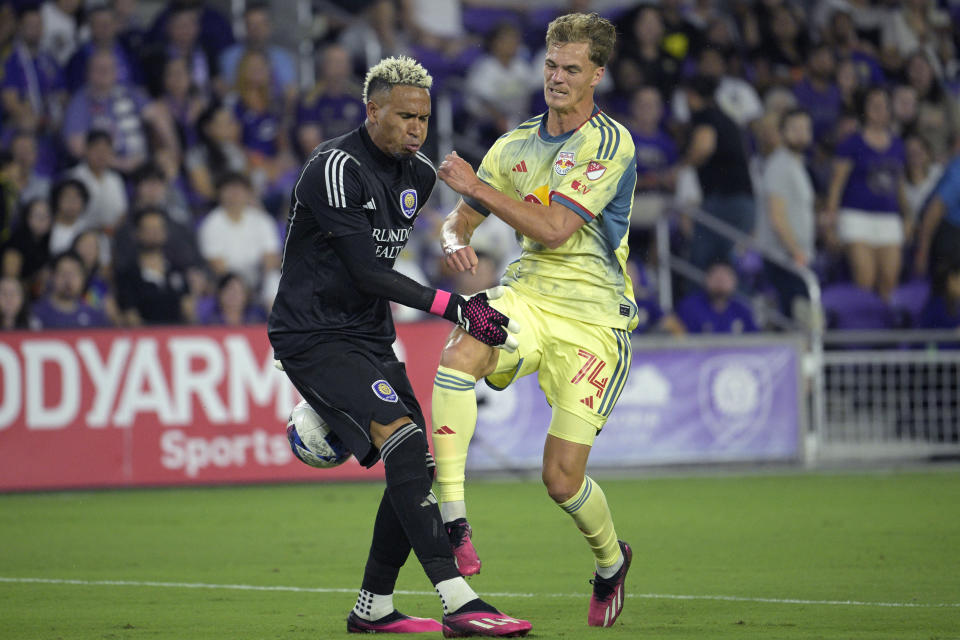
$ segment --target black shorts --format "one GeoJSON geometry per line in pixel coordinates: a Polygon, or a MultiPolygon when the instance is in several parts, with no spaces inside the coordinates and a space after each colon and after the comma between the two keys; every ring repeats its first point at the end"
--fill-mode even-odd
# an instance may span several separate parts
{"type": "Polygon", "coordinates": [[[307,402],[330,426],[362,465],[369,468],[379,460],[379,450],[373,446],[370,431],[371,421],[386,425],[406,416],[423,429],[425,424],[423,414],[407,376],[404,364],[398,361],[391,348],[373,349],[348,342],[324,342],[288,358],[281,358],[287,376],[307,402]]]}

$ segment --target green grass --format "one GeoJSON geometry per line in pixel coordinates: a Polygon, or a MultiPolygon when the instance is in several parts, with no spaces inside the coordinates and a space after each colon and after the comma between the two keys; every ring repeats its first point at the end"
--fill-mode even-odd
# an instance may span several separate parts
{"type": "MultiPolygon", "coordinates": [[[[537,483],[473,482],[467,486],[470,513],[484,569],[470,584],[507,613],[532,620],[534,638],[771,639],[826,638],[960,639],[960,473],[954,470],[913,473],[811,474],[606,480],[602,483],[622,537],[636,549],[624,614],[611,630],[586,627],[591,557],[577,530],[537,483]],[[832,600],[921,606],[834,605],[832,600]]],[[[0,495],[0,577],[83,581],[76,584],[0,581],[0,639],[213,639],[346,637],[344,620],[359,585],[380,485],[350,484],[0,495]],[[144,582],[344,589],[324,593],[149,585],[144,582]],[[130,581],[138,584],[104,585],[97,581],[130,581]]],[[[413,558],[401,575],[396,602],[406,613],[437,617],[440,604],[413,558]]]]}

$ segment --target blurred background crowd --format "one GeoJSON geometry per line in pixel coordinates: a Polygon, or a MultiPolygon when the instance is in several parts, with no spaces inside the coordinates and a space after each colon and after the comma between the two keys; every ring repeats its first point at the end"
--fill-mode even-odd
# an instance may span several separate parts
{"type": "MultiPolygon", "coordinates": [[[[960,322],[960,0],[663,0],[659,2],[596,1],[388,0],[271,3],[254,1],[0,0],[0,320],[4,329],[185,324],[238,325],[265,321],[277,284],[290,193],[300,165],[315,144],[357,128],[365,118],[359,91],[365,69],[385,55],[409,54],[434,75],[434,115],[427,153],[438,162],[451,144],[475,165],[496,137],[545,108],[542,95],[544,35],[549,20],[568,11],[597,11],[617,23],[619,44],[598,91],[598,105],[630,130],[637,148],[638,178],[631,237],[631,273],[641,313],[640,332],[761,332],[804,318],[805,270],[819,281],[827,309],[852,309],[826,317],[837,328],[957,328],[960,322]],[[670,247],[701,277],[664,280],[655,229],[665,223],[670,247]],[[757,241],[740,243],[703,225],[692,212],[702,212],[757,241]],[[669,299],[657,289],[672,281],[669,299]]],[[[512,232],[494,219],[483,225],[473,240],[482,262],[475,277],[443,272],[436,231],[452,200],[436,189],[397,268],[423,282],[469,293],[491,285],[520,250],[512,232]]],[[[400,322],[418,317],[415,311],[394,309],[400,322]]]]}

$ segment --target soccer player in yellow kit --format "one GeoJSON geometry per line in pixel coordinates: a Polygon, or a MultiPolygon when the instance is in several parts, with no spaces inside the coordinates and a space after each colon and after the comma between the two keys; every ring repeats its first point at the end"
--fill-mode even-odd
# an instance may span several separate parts
{"type": "Polygon", "coordinates": [[[626,268],[628,230],[636,178],[635,148],[628,130],[594,106],[594,92],[615,44],[614,25],[596,14],[575,14],[559,17],[547,27],[543,93],[549,110],[502,136],[486,154],[477,173],[454,152],[446,156],[437,175],[463,197],[443,224],[442,243],[448,266],[459,271],[474,269],[478,258],[468,243],[475,228],[491,214],[505,221],[522,236],[522,256],[508,267],[501,281],[505,294],[490,304],[520,324],[519,347],[513,354],[488,347],[457,327],[442,352],[433,392],[433,434],[441,510],[461,573],[470,576],[481,569],[466,519],[463,484],[467,450],[477,419],[475,383],[483,377],[491,387],[503,389],[515,379],[538,371],[540,386],[553,410],[544,449],[542,479],[551,498],[572,517],[593,551],[597,563],[588,617],[590,626],[612,626],[623,607],[623,583],[633,555],[629,545],[618,540],[605,496],[597,483],[584,474],[590,449],[624,387],[631,360],[629,333],[637,324],[637,309],[626,268]]]}

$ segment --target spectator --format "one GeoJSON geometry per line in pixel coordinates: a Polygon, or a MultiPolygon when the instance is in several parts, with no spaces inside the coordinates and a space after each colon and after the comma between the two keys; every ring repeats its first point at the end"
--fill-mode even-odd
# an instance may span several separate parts
{"type": "Polygon", "coordinates": [[[763,31],[768,34],[752,58],[755,71],[755,82],[762,92],[773,85],[788,86],[795,84],[800,78],[807,59],[809,43],[802,22],[791,4],[782,3],[774,5],[770,12],[769,23],[763,31]]]}
{"type": "Polygon", "coordinates": [[[897,135],[904,136],[908,133],[916,130],[918,125],[919,109],[919,100],[916,89],[908,84],[898,84],[891,89],[891,107],[894,129],[897,135]]]}
{"type": "MultiPolygon", "coordinates": [[[[703,195],[702,208],[709,214],[747,234],[753,233],[756,214],[749,168],[741,131],[734,121],[722,112],[713,101],[716,85],[713,79],[701,75],[688,80],[685,86],[686,97],[692,113],[692,129],[682,163],[696,169],[703,195]]],[[[694,229],[690,245],[690,260],[701,269],[718,260],[730,261],[733,242],[698,223],[694,229]]]]}
{"type": "Polygon", "coordinates": [[[729,263],[717,262],[708,267],[705,279],[705,290],[692,293],[680,301],[676,310],[677,316],[687,332],[696,334],[705,333],[727,333],[738,334],[758,331],[751,309],[733,297],[737,287],[737,275],[729,263]]]}
{"type": "Polygon", "coordinates": [[[171,57],[165,63],[163,69],[162,90],[155,104],[167,114],[165,118],[172,122],[176,130],[179,149],[190,149],[198,143],[198,119],[209,104],[209,99],[192,85],[188,71],[187,61],[180,57],[171,57]]]}
{"type": "Polygon", "coordinates": [[[147,124],[149,123],[159,139],[161,147],[176,148],[176,143],[173,125],[164,113],[148,102],[144,93],[138,88],[132,88],[117,83],[116,64],[113,52],[106,50],[97,50],[90,55],[87,73],[87,82],[73,97],[68,105],[63,126],[63,136],[68,151],[76,158],[84,157],[87,132],[93,129],[102,129],[109,133],[113,141],[115,153],[114,168],[123,173],[131,172],[145,160],[149,150],[147,124]]]}
{"type": "Polygon", "coordinates": [[[941,268],[960,254],[960,153],[958,153],[946,168],[923,213],[917,239],[914,268],[917,274],[922,275],[929,273],[933,284],[942,279],[941,268]]]}
{"type": "MultiPolygon", "coordinates": [[[[155,164],[146,164],[134,174],[134,197],[132,211],[138,212],[147,209],[157,209],[163,212],[166,218],[166,233],[167,241],[164,248],[164,254],[169,263],[177,270],[188,273],[191,268],[202,265],[203,261],[198,248],[192,220],[188,212],[172,213],[181,210],[176,198],[171,196],[171,190],[165,174],[161,168],[155,164]]],[[[116,272],[123,271],[135,263],[137,256],[136,229],[136,216],[128,216],[125,221],[117,230],[114,236],[114,263],[116,272]]]]}
{"type": "Polygon", "coordinates": [[[268,308],[276,292],[276,286],[279,279],[280,247],[277,223],[265,212],[252,205],[253,196],[249,180],[241,174],[227,174],[218,185],[219,206],[209,213],[200,224],[199,231],[200,251],[213,273],[218,277],[232,271],[241,276],[253,292],[258,292],[268,308]]]}
{"type": "MultiPolygon", "coordinates": [[[[232,26],[226,16],[218,9],[205,0],[175,0],[166,3],[166,7],[155,16],[154,21],[146,37],[147,41],[153,43],[187,41],[200,42],[204,48],[204,60],[216,60],[222,52],[235,42],[232,26]],[[190,14],[190,18],[184,18],[184,14],[190,14]],[[191,38],[185,37],[193,33],[191,38]]],[[[199,83],[198,86],[203,86],[207,83],[199,83]]]]}
{"type": "Polygon", "coordinates": [[[46,52],[53,56],[61,67],[65,65],[78,45],[78,17],[83,4],[81,0],[47,0],[41,5],[40,13],[43,25],[41,47],[46,52]]]}
{"type": "Polygon", "coordinates": [[[825,213],[829,222],[836,222],[837,237],[844,245],[854,282],[863,289],[874,291],[887,300],[897,284],[901,263],[901,248],[910,231],[905,226],[904,174],[905,156],[902,141],[891,130],[889,98],[884,88],[874,87],[863,93],[861,110],[862,130],[842,141],[837,147],[832,176],[827,196],[825,213]]]}
{"type": "Polygon", "coordinates": [[[167,244],[167,220],[163,211],[155,208],[148,208],[138,212],[135,223],[137,254],[136,262],[118,273],[116,280],[117,302],[124,325],[133,327],[149,324],[174,324],[182,322],[190,317],[188,311],[192,306],[190,301],[187,274],[169,263],[165,256],[165,248],[167,244]]]}
{"type": "Polygon", "coordinates": [[[22,330],[30,328],[30,317],[25,288],[22,282],[14,276],[0,276],[0,330],[22,330]]]}
{"type": "Polygon", "coordinates": [[[10,152],[6,150],[0,150],[0,243],[8,242],[12,230],[17,203],[19,199],[18,187],[16,180],[18,173],[18,168],[10,152]]]}
{"type": "Polygon", "coordinates": [[[87,11],[87,20],[89,27],[89,40],[81,44],[69,59],[65,66],[64,81],[67,90],[72,93],[77,91],[83,85],[89,58],[95,50],[107,50],[113,53],[117,71],[117,83],[130,86],[141,84],[142,78],[138,60],[133,53],[122,44],[118,38],[118,24],[115,12],[110,3],[103,2],[92,5],[87,11]]]}
{"type": "Polygon", "coordinates": [[[668,197],[675,189],[678,152],[674,141],[661,127],[664,109],[660,91],[654,86],[644,86],[634,91],[630,104],[630,117],[627,124],[635,144],[638,176],[631,226],[651,226],[659,219],[667,203],[668,197]]]}
{"type": "MultiPolygon", "coordinates": [[[[240,60],[237,71],[237,84],[231,97],[235,114],[241,125],[243,146],[249,160],[255,193],[264,197],[287,186],[292,189],[296,174],[295,160],[290,152],[284,114],[270,98],[270,73],[267,58],[259,51],[248,51],[240,60]]],[[[289,198],[289,189],[285,190],[289,198]]]]}
{"type": "Polygon", "coordinates": [[[918,322],[918,328],[948,330],[960,328],[960,260],[956,254],[944,263],[932,288],[931,294],[921,312],[918,322]]]}
{"type": "Polygon", "coordinates": [[[297,95],[297,70],[295,58],[287,49],[271,42],[273,31],[269,3],[255,0],[246,2],[243,17],[245,38],[243,42],[235,44],[224,50],[220,57],[220,70],[225,86],[234,86],[236,82],[236,74],[239,63],[246,52],[255,51],[263,53],[268,58],[271,81],[271,96],[273,101],[284,105],[285,112],[291,112],[297,95]]]}
{"type": "Polygon", "coordinates": [[[358,97],[361,92],[354,79],[349,54],[346,48],[338,44],[329,44],[322,52],[317,84],[303,96],[297,107],[296,130],[296,140],[299,153],[305,157],[324,139],[336,138],[357,128],[365,120],[365,107],[358,97]]]}
{"type": "Polygon", "coordinates": [[[948,157],[950,140],[960,133],[960,108],[957,103],[945,90],[934,74],[934,70],[926,56],[919,52],[909,56],[905,63],[904,72],[906,80],[917,92],[918,101],[917,132],[924,137],[930,146],[935,160],[943,161],[948,157]]]}
{"type": "Polygon", "coordinates": [[[111,288],[112,278],[110,258],[109,241],[102,232],[93,229],[89,229],[82,232],[75,238],[71,249],[82,261],[86,276],[83,289],[83,298],[86,303],[105,314],[112,324],[117,324],[120,318],[111,288]]]}
{"type": "Polygon", "coordinates": [[[199,144],[190,149],[186,157],[186,167],[191,188],[197,196],[208,202],[212,202],[217,198],[216,185],[222,177],[228,173],[247,173],[249,169],[247,158],[241,145],[241,127],[232,109],[221,103],[214,102],[198,118],[197,125],[199,144]]]}
{"type": "Polygon", "coordinates": [[[87,133],[84,149],[84,160],[71,170],[68,175],[84,183],[87,189],[89,198],[84,218],[88,226],[99,228],[111,233],[122,220],[126,214],[128,207],[127,193],[123,178],[111,167],[114,163],[113,140],[108,132],[94,129],[87,133]]]}
{"type": "Polygon", "coordinates": [[[701,29],[688,20],[683,0],[661,0],[660,4],[662,21],[664,26],[664,50],[682,65],[683,61],[689,56],[696,58],[701,48],[703,35],[701,29]]]}
{"type": "Polygon", "coordinates": [[[806,111],[812,119],[814,139],[821,144],[832,148],[833,140],[833,128],[842,111],[843,102],[840,90],[835,81],[836,60],[830,47],[825,42],[812,47],[808,58],[805,76],[793,85],[793,90],[798,106],[806,111]]]}
{"type": "MultiPolygon", "coordinates": [[[[705,48],[699,53],[697,70],[700,75],[711,80],[716,88],[713,95],[713,102],[741,128],[746,127],[763,115],[763,104],[753,86],[745,80],[728,74],[726,61],[721,51],[705,48]]],[[[683,123],[690,122],[690,108],[686,99],[685,91],[681,87],[672,99],[674,120],[683,123]]]]}
{"type": "Polygon", "coordinates": [[[950,17],[948,13],[936,7],[934,3],[927,0],[907,0],[899,4],[899,9],[892,10],[884,22],[881,37],[882,52],[887,67],[893,69],[900,68],[907,58],[918,51],[930,61],[938,61],[938,75],[942,75],[942,65],[939,65],[939,59],[948,60],[954,57],[950,35],[950,17]]]}
{"type": "Polygon", "coordinates": [[[933,160],[931,151],[925,139],[917,134],[913,133],[906,136],[904,140],[905,156],[906,160],[904,194],[906,199],[908,227],[917,228],[920,214],[943,173],[943,166],[933,160]]]}
{"type": "Polygon", "coordinates": [[[43,25],[40,12],[36,5],[26,4],[18,12],[18,34],[10,54],[6,59],[0,84],[0,99],[5,122],[16,128],[34,132],[51,131],[55,126],[55,118],[62,100],[62,86],[59,67],[55,59],[41,47],[43,25]]]}
{"type": "Polygon", "coordinates": [[[43,329],[56,328],[77,328],[104,327],[109,325],[109,320],[102,312],[92,307],[83,300],[84,289],[86,274],[81,259],[73,252],[67,251],[55,256],[52,266],[51,289],[49,295],[34,303],[31,310],[37,328],[43,329]]]}
{"type": "Polygon", "coordinates": [[[215,306],[200,320],[202,324],[213,325],[239,326],[249,324],[265,323],[267,319],[266,313],[263,308],[250,302],[250,291],[245,281],[239,275],[229,272],[220,277],[217,288],[215,306]]]}
{"type": "Polygon", "coordinates": [[[51,256],[50,243],[52,220],[49,201],[44,198],[35,198],[21,205],[18,222],[9,241],[2,246],[2,275],[16,278],[25,283],[31,293],[36,294],[43,290],[46,280],[46,268],[51,256]]]}
{"type": "Polygon", "coordinates": [[[627,94],[637,86],[646,85],[656,86],[662,96],[668,96],[675,86],[681,70],[679,59],[666,51],[664,42],[665,30],[660,10],[656,5],[644,4],[637,9],[625,37],[618,40],[618,51],[612,65],[615,87],[622,94],[627,94]]]}
{"type": "Polygon", "coordinates": [[[0,66],[6,60],[12,50],[17,28],[17,12],[12,2],[4,1],[0,3],[0,66]]]}
{"type": "Polygon", "coordinates": [[[528,112],[531,78],[536,77],[521,50],[521,31],[515,24],[505,22],[498,25],[485,36],[485,54],[471,65],[467,75],[464,89],[467,109],[471,117],[471,123],[479,130],[482,146],[487,147],[502,134],[520,124],[528,112]]]}
{"type": "Polygon", "coordinates": [[[206,95],[211,95],[215,92],[214,81],[216,74],[216,57],[219,53],[208,39],[201,37],[201,28],[202,12],[207,12],[210,8],[197,6],[201,2],[185,2],[181,0],[170,4],[168,10],[161,13],[154,25],[162,24],[162,32],[152,31],[149,45],[143,59],[144,70],[146,77],[159,79],[163,77],[163,68],[169,58],[182,58],[187,61],[190,82],[197,90],[206,95]]]}
{"type": "Polygon", "coordinates": [[[52,255],[57,255],[69,249],[77,235],[87,227],[86,221],[83,216],[89,203],[89,194],[84,183],[76,179],[67,177],[54,185],[51,194],[51,202],[53,213],[53,224],[51,229],[49,250],[52,255]]]}
{"type": "Polygon", "coordinates": [[[39,151],[37,138],[34,133],[24,130],[17,130],[12,135],[10,142],[10,149],[13,161],[16,165],[16,171],[15,182],[17,187],[19,199],[21,203],[37,198],[48,198],[52,179],[38,164],[39,151]]]}
{"type": "Polygon", "coordinates": [[[867,41],[862,39],[858,33],[851,13],[847,9],[837,8],[830,17],[830,23],[825,35],[826,41],[832,45],[836,59],[850,59],[853,64],[853,69],[861,86],[883,86],[887,80],[877,57],[875,47],[867,41]]]}
{"type": "MultiPolygon", "coordinates": [[[[812,119],[804,110],[796,109],[785,113],[780,120],[780,136],[783,144],[774,151],[765,163],[762,181],[762,190],[766,197],[766,222],[760,225],[759,239],[763,246],[777,249],[779,253],[799,267],[809,267],[814,254],[816,222],[814,207],[815,194],[812,182],[804,164],[804,155],[812,140],[812,119]]],[[[792,272],[769,260],[765,264],[765,273],[770,283],[777,292],[781,313],[792,317],[793,300],[799,296],[806,297],[806,288],[802,280],[792,272]]]]}

